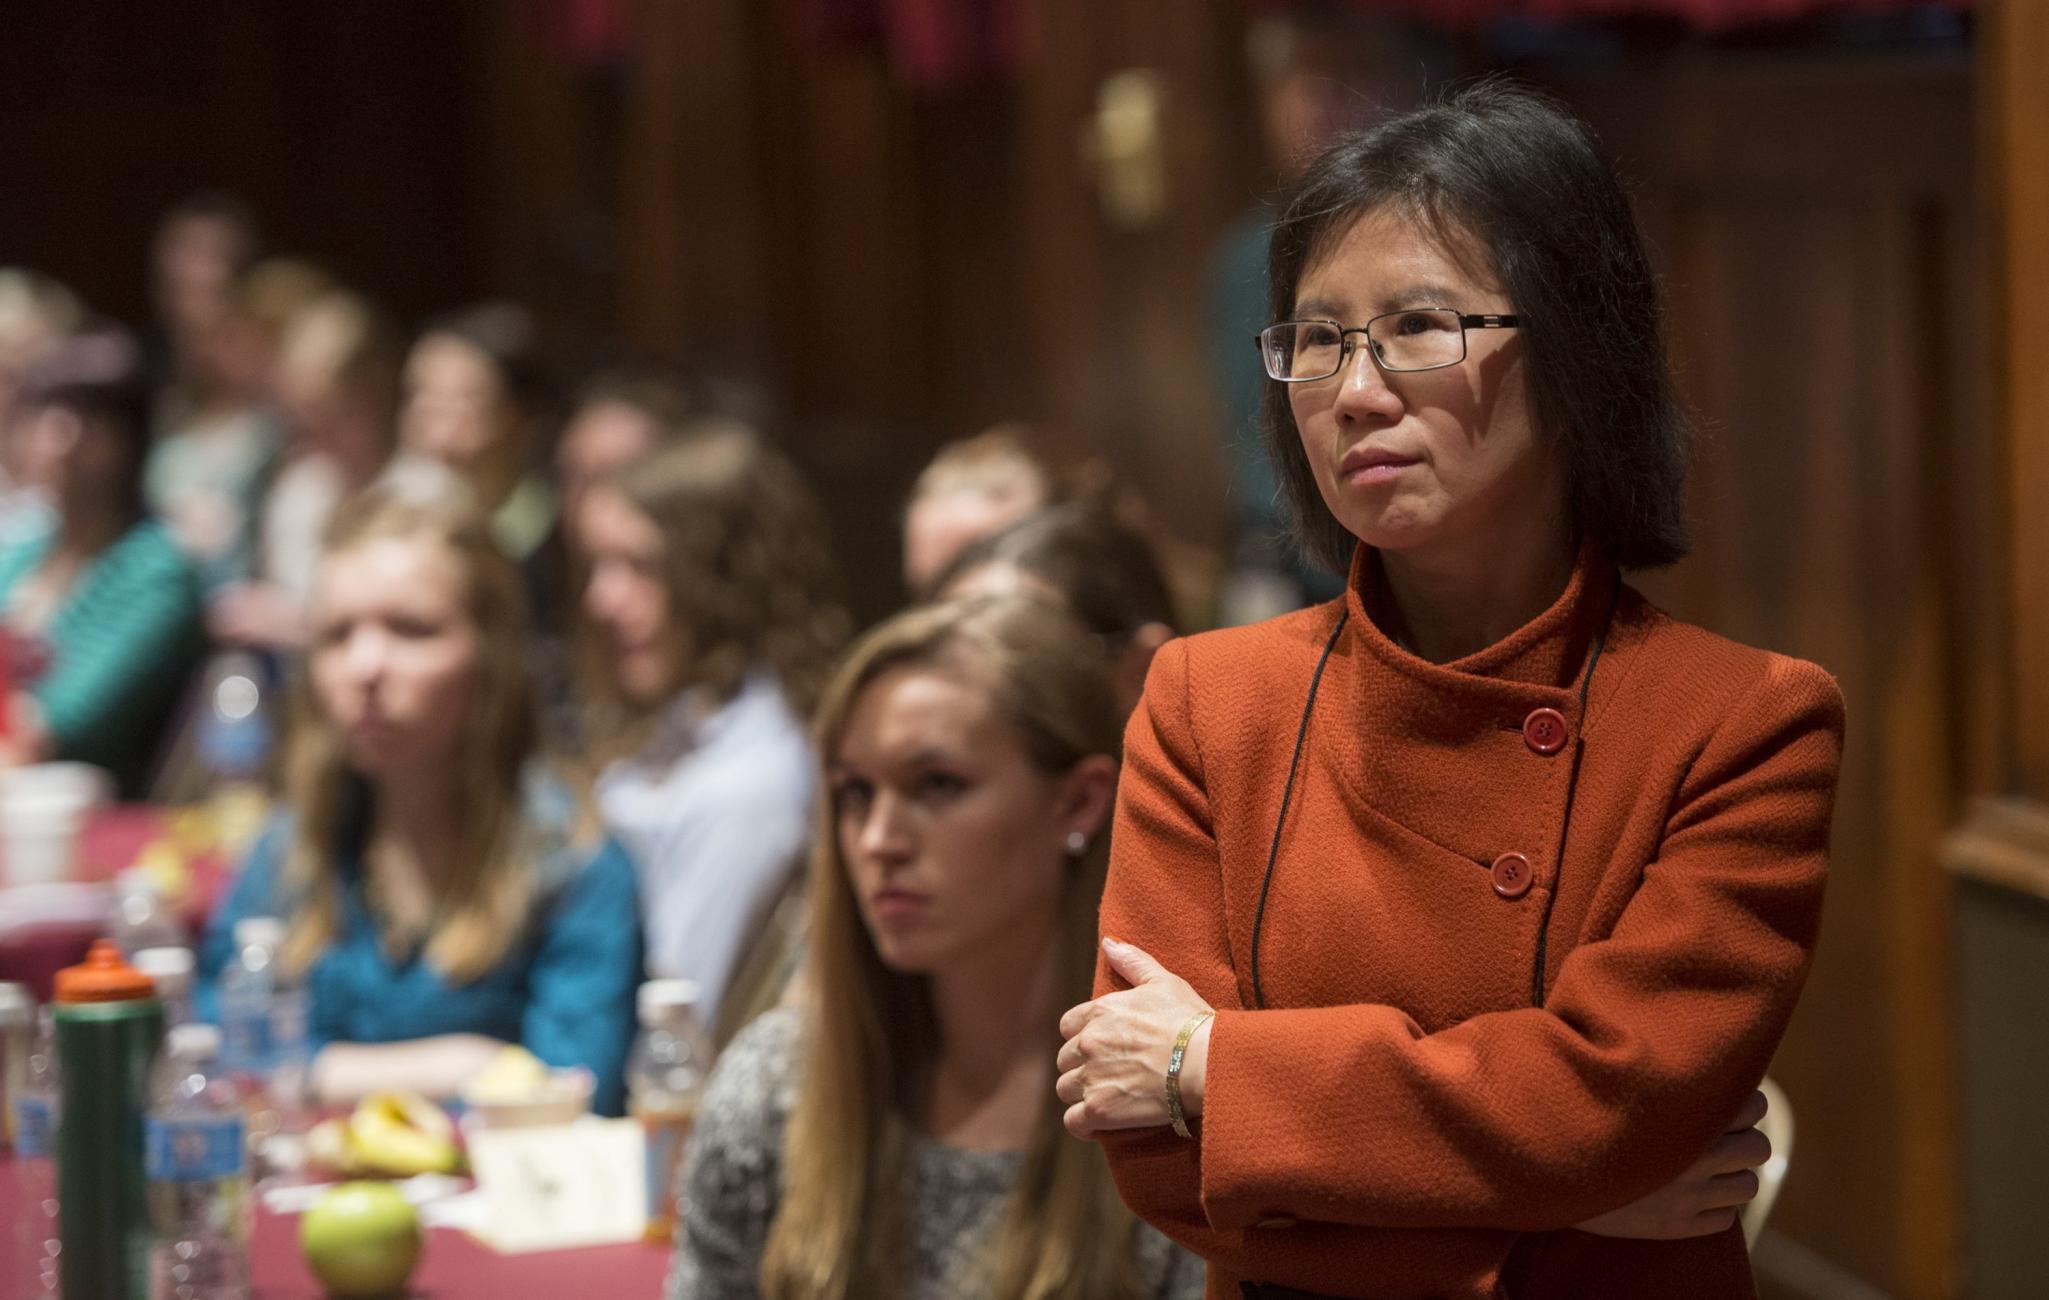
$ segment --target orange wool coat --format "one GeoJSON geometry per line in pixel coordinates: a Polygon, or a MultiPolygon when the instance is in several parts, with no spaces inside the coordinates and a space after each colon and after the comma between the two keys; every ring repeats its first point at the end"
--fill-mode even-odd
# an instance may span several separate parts
{"type": "MultiPolygon", "coordinates": [[[[1613,1240],[1570,1229],[1672,1181],[1708,1148],[1764,1074],[1800,991],[1818,927],[1843,721],[1839,689],[1818,666],[1730,643],[1659,612],[1589,550],[1554,607],[1501,643],[1452,665],[1432,665],[1395,647],[1364,614],[1362,561],[1344,599],[1264,623],[1175,641],[1160,651],[1127,734],[1102,931],[1144,948],[1217,1007],[1195,1141],[1161,1128],[1110,1134],[1104,1144],[1121,1192],[1139,1215],[1210,1260],[1209,1297],[1236,1300],[1245,1279],[1343,1297],[1717,1297],[1755,1294],[1740,1230],[1675,1243],[1613,1240]],[[1308,726],[1261,928],[1259,969],[1267,1010],[1252,1010],[1252,924],[1314,664],[1345,610],[1308,726]],[[1604,621],[1608,628],[1582,713],[1580,676],[1604,621]],[[1527,877],[1493,864],[1511,852],[1527,858],[1527,877]],[[1547,736],[1540,708],[1563,716],[1547,736]]],[[[1097,994],[1123,986],[1099,965],[1097,994]]]]}

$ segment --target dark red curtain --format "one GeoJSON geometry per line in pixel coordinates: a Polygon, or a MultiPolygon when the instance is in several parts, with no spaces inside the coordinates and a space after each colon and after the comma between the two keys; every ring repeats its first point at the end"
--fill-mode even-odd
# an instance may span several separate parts
{"type": "MultiPolygon", "coordinates": [[[[1359,10],[1431,22],[1442,26],[1464,28],[1511,17],[1550,22],[1596,19],[1659,18],[1678,19],[1707,32],[1760,23],[1791,21],[1828,13],[1886,13],[1929,7],[1931,0],[1351,0],[1359,10]]],[[[1251,8],[1272,11],[1298,7],[1289,0],[1245,0],[1251,8]]],[[[1974,0],[1936,0],[1937,7],[1959,10],[1971,9],[1974,0]]]]}
{"type": "Polygon", "coordinates": [[[924,89],[945,89],[1012,72],[1022,56],[1027,0],[789,0],[798,36],[816,45],[868,44],[882,47],[898,80],[924,89]]]}

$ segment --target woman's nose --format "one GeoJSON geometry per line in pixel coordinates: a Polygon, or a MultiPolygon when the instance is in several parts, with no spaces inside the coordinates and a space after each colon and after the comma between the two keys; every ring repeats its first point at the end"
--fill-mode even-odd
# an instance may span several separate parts
{"type": "Polygon", "coordinates": [[[616,582],[608,563],[600,561],[593,568],[585,590],[584,607],[587,614],[601,622],[606,622],[615,603],[616,582]]]}
{"type": "Polygon", "coordinates": [[[864,855],[876,860],[900,860],[908,855],[910,840],[906,804],[889,791],[881,791],[874,797],[861,828],[859,846],[864,855]]]}
{"type": "Polygon", "coordinates": [[[362,628],[352,632],[347,643],[344,661],[351,678],[360,683],[367,683],[376,679],[386,666],[388,645],[387,639],[374,628],[362,628]]]}
{"type": "Polygon", "coordinates": [[[1339,389],[1335,402],[1337,412],[1342,419],[1397,419],[1402,411],[1402,400],[1375,359],[1370,341],[1360,336],[1352,351],[1348,354],[1337,375],[1339,389]]]}

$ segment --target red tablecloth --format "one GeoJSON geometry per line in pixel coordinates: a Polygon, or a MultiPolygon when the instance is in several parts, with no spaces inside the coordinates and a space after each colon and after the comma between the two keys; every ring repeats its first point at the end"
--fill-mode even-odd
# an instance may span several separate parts
{"type": "MultiPolygon", "coordinates": [[[[670,1254],[668,1247],[642,1243],[515,1255],[500,1255],[454,1229],[431,1228],[409,1294],[422,1300],[555,1300],[562,1297],[597,1297],[603,1300],[653,1300],[661,1294],[670,1254]]],[[[297,1243],[298,1217],[274,1215],[259,1209],[249,1252],[253,1300],[320,1300],[324,1293],[300,1260],[297,1243]]],[[[17,1281],[27,1277],[34,1261],[24,1258],[20,1235],[15,1231],[23,1201],[17,1168],[8,1156],[0,1156],[0,1243],[0,1294],[12,1294],[17,1281]]]]}
{"type": "MultiPolygon", "coordinates": [[[[165,832],[172,810],[151,805],[135,804],[107,807],[92,815],[79,839],[72,878],[81,881],[106,881],[135,862],[142,849],[165,832]]],[[[15,930],[0,938],[0,980],[28,982],[39,1002],[48,1000],[56,971],[82,960],[92,940],[104,934],[104,926],[59,924],[15,930]]],[[[192,862],[193,889],[184,918],[195,939],[226,874],[223,864],[208,857],[192,862]]]]}

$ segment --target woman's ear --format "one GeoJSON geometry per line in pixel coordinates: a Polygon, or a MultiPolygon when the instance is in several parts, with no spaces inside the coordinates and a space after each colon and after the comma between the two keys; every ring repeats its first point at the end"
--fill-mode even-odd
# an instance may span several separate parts
{"type": "Polygon", "coordinates": [[[1151,622],[1141,626],[1129,637],[1115,664],[1115,686],[1120,703],[1128,713],[1135,708],[1141,697],[1151,662],[1160,648],[1175,635],[1165,623],[1151,622]]]}
{"type": "Polygon", "coordinates": [[[1085,757],[1063,778],[1057,813],[1057,828],[1063,841],[1077,830],[1091,841],[1106,830],[1115,798],[1118,770],[1117,760],[1108,755],[1097,754],[1085,757]]]}

